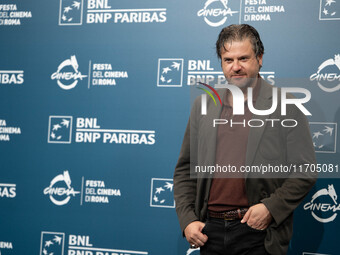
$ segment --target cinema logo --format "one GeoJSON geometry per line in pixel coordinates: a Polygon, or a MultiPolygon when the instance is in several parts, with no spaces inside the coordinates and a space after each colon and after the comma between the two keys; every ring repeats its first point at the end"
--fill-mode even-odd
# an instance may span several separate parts
{"type": "MultiPolygon", "coordinates": [[[[71,199],[79,195],[80,197],[80,204],[81,206],[87,203],[105,204],[109,204],[111,197],[121,197],[121,191],[120,189],[108,187],[104,180],[95,180],[87,179],[83,176],[81,179],[81,191],[76,191],[73,187],[70,175],[68,170],[65,170],[63,173],[58,175],[52,179],[49,186],[43,190],[44,195],[48,195],[51,201],[56,205],[60,206],[65,205],[69,203],[71,199]]],[[[1,183],[0,185],[0,192],[1,190],[1,183]]]]}
{"type": "Polygon", "coordinates": [[[73,89],[77,85],[79,80],[82,80],[88,76],[86,75],[82,75],[82,74],[78,69],[79,67],[78,62],[75,55],[73,55],[68,59],[64,60],[58,67],[57,71],[52,74],[51,77],[52,80],[56,80],[59,87],[65,90],[68,90],[73,89]]]}
{"type": "Polygon", "coordinates": [[[200,253],[200,248],[196,248],[192,249],[194,248],[189,248],[186,253],[186,255],[199,255],[200,253]]]}
{"type": "MultiPolygon", "coordinates": [[[[275,4],[271,1],[263,0],[243,0],[239,1],[233,0],[207,0],[203,8],[196,14],[200,17],[204,17],[204,21],[210,26],[215,27],[223,25],[227,22],[230,24],[238,24],[251,21],[252,22],[260,22],[262,21],[267,22],[271,21],[274,15],[281,14],[285,14],[285,8],[284,4],[275,4]]],[[[283,0],[279,0],[275,2],[279,2],[286,3],[283,0]]]]}
{"type": "Polygon", "coordinates": [[[75,55],[62,62],[58,67],[57,71],[51,75],[51,80],[56,80],[59,87],[65,90],[70,90],[76,87],[79,82],[88,77],[88,90],[92,87],[112,86],[116,86],[118,82],[122,79],[128,79],[128,72],[124,70],[116,70],[113,68],[111,63],[94,63],[90,59],[88,66],[89,71],[88,75],[83,75],[79,70],[79,65],[75,55]]]}
{"type": "MultiPolygon", "coordinates": [[[[230,20],[231,24],[236,22],[234,21],[236,17],[237,21],[238,21],[238,15],[239,11],[234,11],[230,8],[232,7],[236,7],[238,1],[232,0],[207,0],[205,3],[204,7],[197,12],[197,16],[199,17],[203,17],[204,20],[208,25],[212,27],[216,27],[221,26],[226,23],[226,22],[230,18],[234,20],[230,20]]],[[[238,8],[239,10],[239,5],[238,8]]]]}
{"type": "MultiPolygon", "coordinates": [[[[84,202],[87,203],[101,203],[108,204],[111,197],[120,197],[121,193],[120,189],[116,189],[108,188],[103,180],[85,180],[84,182],[84,177],[82,177],[82,190],[85,192],[83,197],[84,197],[84,202]],[[85,188],[84,190],[84,186],[85,184],[85,188]]],[[[83,203],[83,199],[81,199],[81,206],[83,203]]]]}
{"type": "Polygon", "coordinates": [[[95,86],[116,86],[119,80],[122,79],[127,79],[128,77],[128,72],[126,71],[118,70],[114,70],[111,64],[109,63],[91,63],[92,61],[89,62],[90,70],[92,70],[93,71],[89,73],[89,79],[88,88],[95,86]]]}
{"type": "Polygon", "coordinates": [[[75,191],[73,187],[71,185],[71,179],[68,170],[65,170],[63,173],[58,175],[52,179],[49,186],[45,188],[43,192],[45,194],[43,195],[48,195],[51,201],[56,205],[61,206],[67,204],[73,196],[74,197],[81,192],[75,191]]]}
{"type": "Polygon", "coordinates": [[[152,8],[130,9],[116,9],[112,7],[108,0],[90,0],[86,1],[87,4],[84,9],[83,6],[84,0],[60,0],[59,21],[59,26],[68,25],[83,25],[83,10],[85,9],[84,15],[86,18],[86,23],[88,24],[125,23],[162,23],[166,22],[167,18],[167,8],[152,8]]]}
{"type": "MultiPolygon", "coordinates": [[[[302,105],[311,99],[311,93],[307,89],[301,88],[287,87],[289,88],[281,88],[280,92],[281,98],[281,115],[285,116],[287,112],[287,105],[290,104],[295,105],[301,112],[307,116],[313,115],[302,105]],[[287,95],[289,93],[297,93],[304,94],[305,97],[301,98],[288,98],[287,95]]],[[[247,125],[251,127],[260,127],[264,126],[265,122],[270,122],[273,128],[276,122],[280,122],[283,127],[294,127],[298,124],[296,120],[292,119],[285,119],[281,120],[277,119],[265,119],[265,121],[261,119],[250,119],[247,123],[245,120],[242,122],[233,122],[232,118],[231,120],[224,119],[213,119],[213,127],[216,127],[218,125],[225,125],[229,123],[231,127],[234,125],[241,125],[244,127],[247,125]]],[[[268,116],[276,111],[278,104],[278,88],[274,87],[272,89],[272,104],[270,108],[265,110],[259,110],[254,108],[253,101],[253,88],[249,87],[247,89],[247,105],[251,113],[255,115],[262,116],[268,116]]],[[[244,104],[244,95],[241,89],[234,85],[225,85],[224,87],[230,91],[232,95],[233,99],[233,115],[245,115],[244,104]]],[[[207,95],[208,93],[216,105],[217,105],[213,95],[206,90],[207,94],[202,94],[201,99],[201,115],[207,115],[207,95]]],[[[208,86],[208,88],[212,90],[219,100],[221,105],[222,105],[221,99],[220,99],[218,94],[212,87],[208,86]]]]}
{"type": "Polygon", "coordinates": [[[6,120],[0,119],[0,142],[3,141],[10,141],[11,136],[14,135],[20,135],[21,133],[21,128],[19,127],[15,127],[7,126],[6,120]]]}
{"type": "Polygon", "coordinates": [[[322,223],[326,223],[334,221],[337,216],[337,211],[340,211],[340,206],[337,202],[337,194],[336,192],[333,184],[329,185],[328,184],[328,188],[324,188],[316,192],[312,197],[311,201],[306,203],[303,208],[307,211],[310,211],[315,220],[316,220],[322,223]]]}
{"type": "Polygon", "coordinates": [[[334,55],[334,59],[331,58],[323,62],[318,68],[317,72],[311,75],[310,78],[311,81],[317,81],[317,86],[318,84],[319,88],[326,92],[334,92],[340,90],[340,54],[334,55]]]}
{"type": "MultiPolygon", "coordinates": [[[[8,250],[13,250],[13,244],[12,242],[4,241],[0,241],[0,249],[3,250],[7,249],[8,250]]],[[[0,255],[2,254],[0,250],[0,255]]],[[[11,251],[10,251],[11,253],[13,252],[11,251]]],[[[7,253],[3,254],[4,255],[7,253]]]]}
{"type": "Polygon", "coordinates": [[[18,8],[16,4],[0,4],[0,26],[9,26],[13,25],[20,26],[23,19],[31,19],[32,15],[31,11],[22,11],[18,10],[18,8]]]}
{"type": "Polygon", "coordinates": [[[103,248],[95,247],[93,243],[88,235],[68,235],[68,244],[64,248],[65,238],[66,234],[64,233],[43,231],[41,234],[40,255],[49,254],[53,251],[53,255],[61,255],[65,254],[70,255],[123,255],[148,255],[148,252],[144,251],[126,250],[121,249],[103,248]]]}
{"type": "MultiPolygon", "coordinates": [[[[245,5],[244,8],[244,12],[243,21],[246,22],[253,21],[251,22],[262,21],[271,21],[272,19],[272,15],[275,14],[273,15],[280,13],[285,13],[285,9],[284,5],[273,5],[272,1],[268,1],[268,5],[266,0],[244,0],[245,5]]],[[[282,3],[286,2],[281,0],[282,3]]]]}
{"type": "Polygon", "coordinates": [[[307,252],[303,252],[302,255],[330,255],[332,254],[327,254],[315,253],[307,252]]]}

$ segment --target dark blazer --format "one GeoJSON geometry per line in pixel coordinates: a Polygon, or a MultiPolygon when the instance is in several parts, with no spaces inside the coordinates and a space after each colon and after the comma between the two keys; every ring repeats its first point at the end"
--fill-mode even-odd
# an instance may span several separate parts
{"type": "MultiPolygon", "coordinates": [[[[180,226],[183,232],[189,223],[198,220],[204,222],[206,219],[209,194],[212,179],[210,173],[195,173],[195,166],[215,166],[216,139],[217,127],[213,128],[213,119],[219,119],[222,108],[221,104],[216,106],[210,97],[207,101],[207,115],[201,115],[201,100],[199,96],[194,103],[184,137],[178,161],[174,174],[174,195],[176,203],[176,211],[178,215],[180,226]]],[[[249,132],[246,157],[246,166],[273,165],[287,165],[316,164],[315,154],[307,120],[304,114],[294,105],[288,105],[286,117],[281,115],[281,101],[279,92],[278,97],[278,106],[275,112],[268,116],[257,116],[253,115],[253,119],[261,119],[266,124],[261,127],[251,127],[249,132]],[[279,122],[275,122],[274,127],[265,119],[295,119],[299,124],[295,127],[283,127],[279,122]]],[[[268,252],[275,255],[286,254],[293,229],[293,212],[307,194],[316,181],[316,175],[312,173],[291,172],[279,175],[271,176],[276,178],[268,178],[268,176],[257,173],[245,173],[246,192],[250,206],[263,202],[273,217],[273,221],[266,230],[265,247],[268,252]]],[[[261,88],[254,108],[261,110],[269,109],[272,104],[272,86],[261,79],[261,88]]],[[[222,99],[226,93],[226,88],[218,91],[222,99]]]]}

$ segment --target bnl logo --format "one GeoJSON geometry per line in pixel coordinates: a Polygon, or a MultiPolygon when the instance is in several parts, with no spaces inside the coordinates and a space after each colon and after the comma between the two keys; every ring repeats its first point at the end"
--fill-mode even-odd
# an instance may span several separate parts
{"type": "Polygon", "coordinates": [[[315,147],[315,152],[320,153],[336,153],[337,130],[337,123],[317,122],[310,122],[310,128],[313,141],[314,149],[315,147]]]}
{"type": "Polygon", "coordinates": [[[320,5],[319,20],[340,20],[340,2],[335,0],[320,0],[320,5]]]}
{"type": "Polygon", "coordinates": [[[183,77],[183,61],[185,60],[178,58],[171,58],[167,59],[163,58],[165,59],[159,59],[158,61],[158,65],[157,86],[160,87],[182,87],[183,77]]]}
{"type": "Polygon", "coordinates": [[[56,143],[67,144],[71,143],[72,133],[72,116],[51,116],[49,117],[48,136],[48,143],[56,143]]]}
{"type": "Polygon", "coordinates": [[[60,0],[59,20],[59,24],[60,26],[65,25],[82,25],[83,13],[83,0],[60,0]]]}
{"type": "Polygon", "coordinates": [[[63,255],[64,253],[64,246],[65,234],[63,233],[49,232],[44,232],[44,230],[41,234],[40,254],[41,255],[63,255]]]}
{"type": "Polygon", "coordinates": [[[173,195],[173,179],[153,178],[152,178],[151,183],[150,207],[160,207],[171,208],[175,208],[175,203],[173,195]]]}

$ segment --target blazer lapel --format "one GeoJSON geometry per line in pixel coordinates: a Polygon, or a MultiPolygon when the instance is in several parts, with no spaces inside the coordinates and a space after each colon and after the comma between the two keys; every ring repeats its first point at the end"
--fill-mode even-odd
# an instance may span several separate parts
{"type": "MultiPolygon", "coordinates": [[[[209,136],[205,136],[206,152],[205,160],[204,165],[210,166],[215,164],[216,152],[217,127],[213,127],[213,123],[214,119],[219,119],[221,114],[222,108],[221,104],[218,102],[216,106],[213,104],[210,105],[207,110],[207,114],[203,117],[201,117],[205,119],[200,123],[205,126],[202,127],[204,131],[201,133],[205,134],[209,134],[209,136]]],[[[221,98],[221,99],[223,103],[223,98],[226,92],[226,89],[220,89],[222,90],[218,90],[218,92],[221,98]]],[[[206,174],[203,176],[210,178],[212,178],[210,174],[206,174]]]]}
{"type": "MultiPolygon", "coordinates": [[[[253,115],[252,118],[255,119],[259,119],[263,121],[264,123],[265,124],[261,127],[251,127],[249,133],[247,146],[246,159],[246,165],[252,165],[258,146],[260,142],[267,123],[266,119],[268,119],[269,115],[253,115]]],[[[256,101],[255,108],[259,110],[264,110],[269,109],[272,105],[272,88],[274,88],[263,80],[261,80],[261,86],[260,90],[259,95],[256,101]]],[[[248,174],[249,173],[246,173],[246,178],[248,174]]]]}

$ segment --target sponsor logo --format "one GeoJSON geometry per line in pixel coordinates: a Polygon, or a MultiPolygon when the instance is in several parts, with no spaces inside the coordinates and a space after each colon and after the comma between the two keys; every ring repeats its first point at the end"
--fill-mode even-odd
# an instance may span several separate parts
{"type": "Polygon", "coordinates": [[[82,177],[82,191],[83,191],[85,191],[83,196],[83,192],[82,192],[81,197],[81,201],[80,205],[83,205],[83,199],[85,203],[102,203],[106,204],[110,202],[109,201],[110,197],[120,197],[121,193],[120,189],[114,189],[106,187],[105,182],[102,180],[85,180],[84,182],[84,177],[82,177]],[[85,188],[84,190],[84,186],[85,184],[85,188]]]}
{"type": "Polygon", "coordinates": [[[162,23],[166,22],[167,16],[166,8],[137,9],[111,9],[111,6],[107,6],[103,9],[98,8],[98,3],[100,0],[95,1],[89,1],[90,3],[94,2],[94,4],[88,4],[88,9],[87,18],[86,22],[89,24],[94,23],[107,23],[110,21],[114,23],[162,23]]]}
{"type": "MultiPolygon", "coordinates": [[[[285,13],[285,8],[283,4],[277,4],[273,5],[272,1],[268,1],[268,5],[266,0],[243,0],[239,1],[233,0],[207,0],[203,8],[197,12],[197,17],[202,17],[207,24],[212,27],[216,27],[224,25],[245,23],[250,21],[253,22],[268,22],[272,20],[275,15],[285,13]]],[[[286,2],[282,0],[277,1],[284,3],[286,2]]]]}
{"type": "Polygon", "coordinates": [[[302,255],[332,255],[330,254],[325,254],[317,253],[303,252],[302,255]]]}
{"type": "Polygon", "coordinates": [[[158,61],[158,65],[157,86],[162,87],[180,87],[182,86],[183,76],[183,59],[169,58],[171,59],[159,59],[158,61]]]}
{"type": "MultiPolygon", "coordinates": [[[[156,132],[152,130],[133,130],[111,129],[102,129],[98,124],[97,118],[76,118],[75,142],[78,143],[101,143],[120,144],[151,145],[155,144],[155,136],[156,132]]],[[[50,116],[49,121],[48,143],[71,143],[72,129],[72,116],[50,116]]]]}
{"type": "Polygon", "coordinates": [[[90,71],[89,75],[88,88],[92,86],[116,86],[119,80],[122,79],[127,79],[128,75],[127,71],[115,70],[113,68],[111,64],[109,63],[91,63],[91,60],[90,62],[89,67],[90,71]]]}
{"type": "Polygon", "coordinates": [[[0,84],[23,84],[24,80],[24,71],[22,70],[0,70],[0,84]]]}
{"type": "MultiPolygon", "coordinates": [[[[227,83],[224,75],[222,71],[215,71],[215,67],[212,67],[211,60],[189,60],[186,62],[187,70],[183,71],[184,69],[184,58],[162,58],[158,60],[158,65],[157,86],[162,87],[182,87],[182,83],[184,74],[186,74],[186,84],[189,86],[196,85],[200,82],[206,84],[213,83],[217,86],[222,86],[227,83]],[[180,63],[179,70],[173,68],[175,63],[180,63]]],[[[260,71],[260,76],[270,84],[275,86],[275,72],[271,71],[260,71]]],[[[220,66],[216,69],[220,70],[220,66]]]]}
{"type": "Polygon", "coordinates": [[[340,20],[340,4],[335,0],[320,0],[319,21],[320,20],[340,20]]]}
{"type": "Polygon", "coordinates": [[[80,194],[80,206],[90,203],[103,204],[109,204],[112,197],[121,197],[121,190],[117,188],[113,188],[107,185],[105,181],[97,179],[95,180],[87,179],[83,176],[81,179],[81,191],[75,191],[71,184],[71,179],[68,171],[67,170],[62,173],[51,180],[49,187],[45,188],[43,193],[46,195],[49,195],[51,201],[55,204],[59,206],[67,204],[71,198],[76,196],[76,195],[80,194]]]}
{"type": "Polygon", "coordinates": [[[319,66],[317,72],[311,75],[310,78],[311,81],[317,81],[317,83],[320,88],[321,89],[326,92],[334,92],[340,89],[340,72],[339,74],[340,66],[340,54],[336,54],[333,60],[332,58],[325,61],[319,66]],[[327,84],[326,86],[324,85],[327,84]]]}
{"type": "Polygon", "coordinates": [[[152,178],[151,183],[150,204],[151,207],[175,208],[175,203],[173,195],[173,179],[152,178]]]}
{"type": "Polygon", "coordinates": [[[88,76],[86,75],[82,75],[80,71],[78,70],[79,66],[77,61],[76,56],[72,55],[69,59],[64,60],[58,67],[57,71],[51,75],[51,79],[53,80],[57,80],[57,85],[58,83],[59,87],[65,90],[69,90],[74,88],[78,83],[78,80],[82,80],[88,76]]]}
{"type": "Polygon", "coordinates": [[[239,17],[239,11],[234,11],[231,7],[235,8],[236,10],[237,6],[237,2],[239,1],[231,0],[207,0],[204,5],[204,7],[197,12],[197,16],[199,17],[203,17],[204,21],[210,26],[213,27],[217,27],[225,24],[227,20],[230,21],[230,24],[235,23],[235,19],[236,20],[238,21],[239,17]],[[232,20],[228,20],[228,18],[230,19],[232,20]]]}
{"type": "MultiPolygon", "coordinates": [[[[188,60],[187,67],[188,71],[187,72],[187,85],[195,85],[200,82],[208,84],[213,82],[218,86],[224,86],[227,82],[224,75],[222,71],[215,71],[215,68],[211,64],[211,60],[188,60]]],[[[270,84],[275,86],[275,72],[271,71],[260,71],[260,76],[270,84]]],[[[220,70],[220,67],[217,68],[220,70]]]]}
{"type": "Polygon", "coordinates": [[[4,198],[4,197],[8,198],[12,198],[16,197],[16,184],[10,184],[4,183],[0,183],[0,198],[4,198]]]}
{"type": "Polygon", "coordinates": [[[59,87],[65,90],[69,90],[75,88],[79,82],[86,78],[88,79],[88,90],[92,87],[107,86],[116,86],[120,80],[128,78],[128,72],[124,70],[116,70],[113,68],[111,63],[93,63],[90,59],[89,64],[89,72],[88,76],[82,74],[79,70],[79,65],[77,60],[75,56],[71,56],[71,58],[64,61],[60,64],[57,71],[51,75],[51,80],[56,80],[59,87]]]}
{"type": "Polygon", "coordinates": [[[199,255],[200,253],[200,248],[197,248],[193,249],[189,248],[186,253],[186,255],[199,255]]]}
{"type": "MultiPolygon", "coordinates": [[[[12,242],[4,241],[0,241],[0,249],[4,249],[13,250],[13,246],[12,242]]],[[[0,250],[0,255],[1,255],[1,251],[0,250]]]]}
{"type": "Polygon", "coordinates": [[[67,144],[71,143],[72,133],[72,120],[73,120],[72,116],[51,116],[49,117],[48,136],[48,143],[56,143],[67,144]]]}
{"type": "Polygon", "coordinates": [[[56,205],[61,206],[67,204],[70,200],[71,198],[80,193],[79,191],[75,191],[73,187],[71,187],[71,179],[68,171],[66,170],[61,174],[60,174],[53,178],[48,187],[44,189],[44,195],[49,195],[50,200],[56,205]]]}
{"type": "Polygon", "coordinates": [[[82,25],[82,21],[83,17],[82,18],[83,12],[83,0],[60,0],[59,21],[59,25],[82,25]]]}
{"type": "Polygon", "coordinates": [[[90,240],[90,236],[82,235],[68,235],[68,244],[64,248],[65,233],[48,232],[44,231],[41,233],[40,255],[63,255],[64,253],[70,255],[84,254],[91,255],[89,254],[104,255],[112,255],[116,254],[127,255],[148,255],[148,252],[143,251],[127,250],[120,249],[102,248],[95,247],[93,243],[90,240]],[[49,250],[46,249],[51,247],[51,249],[49,250]],[[53,247],[56,250],[52,250],[53,247]]]}
{"type": "Polygon", "coordinates": [[[83,25],[83,14],[86,18],[85,19],[86,24],[98,24],[115,23],[113,24],[122,23],[162,23],[166,22],[167,16],[167,8],[153,8],[131,9],[115,9],[111,7],[108,0],[90,0],[86,1],[87,5],[83,6],[84,0],[60,0],[59,19],[59,26],[68,25],[83,25]]]}
{"type": "Polygon", "coordinates": [[[310,128],[312,135],[313,143],[315,150],[315,152],[320,153],[336,153],[336,149],[337,129],[337,123],[319,122],[310,122],[310,128]]]}
{"type": "MultiPolygon", "coordinates": [[[[272,20],[272,16],[278,13],[285,13],[285,10],[284,5],[273,5],[272,1],[269,1],[268,5],[266,0],[244,0],[245,3],[244,10],[243,22],[247,22],[252,21],[252,22],[263,21],[270,21],[272,20]]],[[[286,1],[281,1],[284,2],[286,1]]]]}
{"type": "Polygon", "coordinates": [[[7,126],[7,124],[6,120],[0,119],[0,142],[3,141],[10,141],[11,136],[14,135],[21,134],[21,128],[19,127],[15,127],[7,126]]]}
{"type": "Polygon", "coordinates": [[[322,223],[326,223],[334,221],[337,215],[337,211],[339,211],[340,210],[340,206],[337,202],[337,195],[334,187],[332,183],[331,185],[328,185],[328,188],[324,188],[316,192],[312,197],[311,201],[306,203],[303,208],[307,211],[307,210],[311,212],[312,216],[318,221],[322,223]]]}
{"type": "Polygon", "coordinates": [[[0,4],[0,26],[15,25],[20,26],[23,19],[28,19],[32,18],[32,14],[31,11],[26,11],[18,10],[18,8],[16,4],[0,4]]]}
{"type": "Polygon", "coordinates": [[[63,255],[64,253],[64,245],[65,235],[64,233],[52,232],[47,232],[43,231],[41,234],[40,253],[40,255],[63,255]]]}

